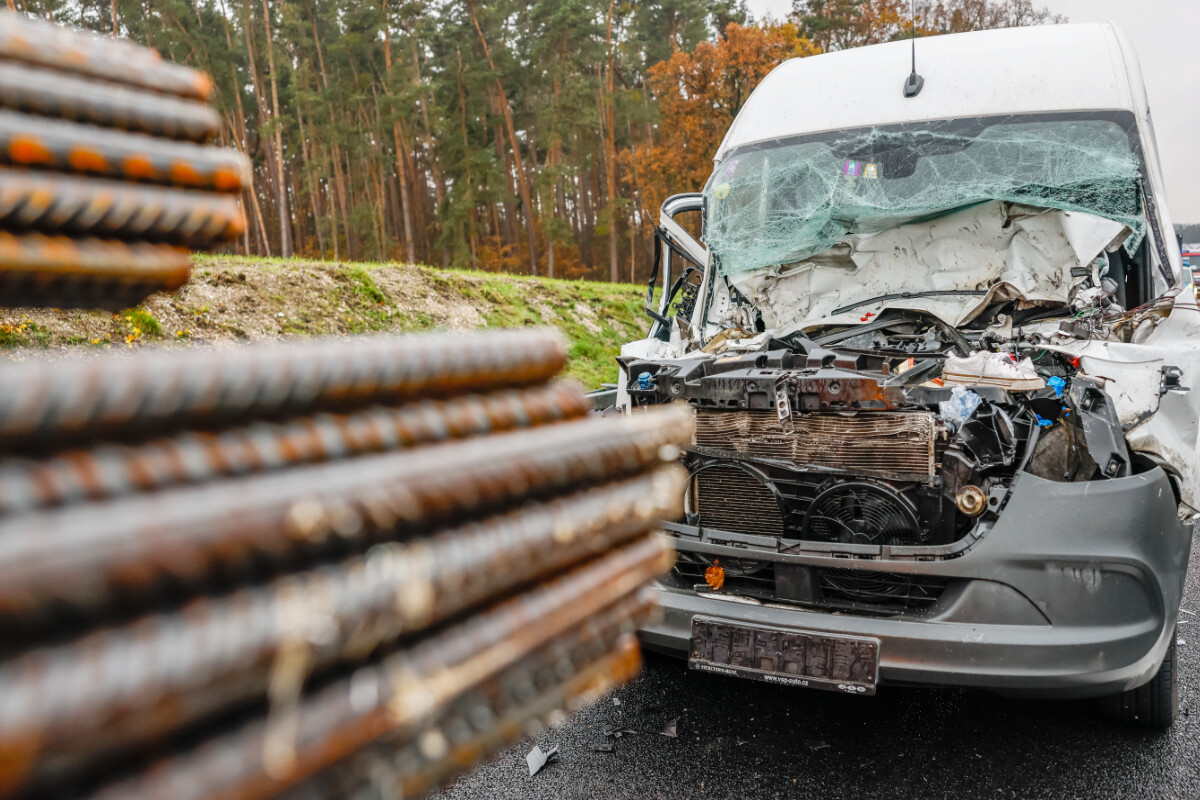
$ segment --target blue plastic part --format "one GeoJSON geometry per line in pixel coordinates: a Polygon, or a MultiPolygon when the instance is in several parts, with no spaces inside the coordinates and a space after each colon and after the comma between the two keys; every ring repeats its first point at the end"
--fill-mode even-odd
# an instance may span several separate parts
{"type": "Polygon", "coordinates": [[[642,390],[651,390],[653,387],[652,380],[652,376],[650,372],[642,372],[637,376],[638,384],[638,388],[642,390]]]}
{"type": "Polygon", "coordinates": [[[1055,391],[1057,398],[1062,398],[1065,387],[1065,381],[1062,377],[1054,376],[1049,378],[1048,378],[1046,382],[1049,387],[1055,391]]]}

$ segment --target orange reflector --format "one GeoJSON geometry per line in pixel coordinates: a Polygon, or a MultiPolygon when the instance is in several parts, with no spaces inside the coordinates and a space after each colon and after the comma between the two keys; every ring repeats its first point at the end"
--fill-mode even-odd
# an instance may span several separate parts
{"type": "Polygon", "coordinates": [[[719,560],[714,560],[714,564],[705,570],[705,580],[708,586],[714,590],[718,590],[722,588],[725,578],[725,571],[723,567],[719,566],[719,560]]]}

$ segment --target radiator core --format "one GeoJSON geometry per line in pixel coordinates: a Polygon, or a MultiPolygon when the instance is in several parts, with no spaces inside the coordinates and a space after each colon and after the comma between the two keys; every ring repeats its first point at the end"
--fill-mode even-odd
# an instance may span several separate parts
{"type": "Polygon", "coordinates": [[[793,417],[794,434],[784,433],[775,411],[717,411],[702,409],[697,411],[695,445],[766,459],[791,463],[799,469],[815,466],[840,469],[855,475],[902,478],[926,477],[934,475],[937,426],[934,414],[926,412],[864,412],[852,415],[826,414],[798,414],[793,417]]]}

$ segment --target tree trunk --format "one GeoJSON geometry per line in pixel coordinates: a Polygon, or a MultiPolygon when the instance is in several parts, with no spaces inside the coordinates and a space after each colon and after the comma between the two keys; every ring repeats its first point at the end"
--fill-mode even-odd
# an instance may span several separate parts
{"type": "MultiPolygon", "coordinates": [[[[474,186],[471,172],[469,167],[466,172],[467,191],[465,200],[468,204],[468,217],[467,234],[471,259],[471,265],[473,269],[478,267],[477,258],[477,232],[478,228],[477,215],[474,199],[474,186]]],[[[466,98],[461,50],[456,50],[458,63],[457,77],[461,116],[461,129],[464,152],[469,152],[469,143],[467,123],[466,98]]]]}
{"type": "Polygon", "coordinates": [[[616,193],[616,166],[614,89],[613,80],[614,62],[612,44],[612,25],[615,0],[610,0],[607,21],[607,67],[605,81],[604,125],[606,158],[606,185],[608,205],[609,274],[610,282],[619,282],[616,193]]]}
{"type": "Polygon", "coordinates": [[[534,217],[535,213],[528,176],[525,172],[523,160],[516,136],[511,107],[477,17],[473,0],[464,0],[482,45],[485,56],[492,71],[496,75],[495,84],[513,158],[513,164],[522,201],[529,244],[529,271],[532,276],[538,273],[538,259],[534,217]]]}
{"type": "Polygon", "coordinates": [[[268,0],[263,0],[264,25],[272,98],[272,119],[275,123],[274,137],[277,178],[277,203],[280,228],[281,255],[286,258],[293,256],[291,221],[284,170],[282,135],[282,124],[280,113],[277,76],[273,48],[268,0]]]}

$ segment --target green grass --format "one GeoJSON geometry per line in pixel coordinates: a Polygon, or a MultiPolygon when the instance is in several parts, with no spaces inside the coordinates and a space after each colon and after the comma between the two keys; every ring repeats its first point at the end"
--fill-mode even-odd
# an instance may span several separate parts
{"type": "Polygon", "coordinates": [[[163,337],[163,330],[158,320],[149,312],[141,308],[132,308],[121,313],[131,334],[135,334],[137,339],[143,337],[156,339],[163,337]]]}
{"type": "MultiPolygon", "coordinates": [[[[616,358],[623,343],[643,337],[650,324],[643,311],[644,287],[627,284],[540,278],[470,270],[436,268],[422,265],[413,267],[435,292],[448,298],[461,298],[478,310],[488,328],[519,328],[551,324],[561,330],[569,340],[569,357],[566,373],[590,388],[617,379],[616,358]]],[[[335,312],[346,330],[356,333],[384,331],[419,331],[437,329],[437,320],[417,300],[389,296],[372,274],[375,270],[398,265],[370,262],[337,265],[303,259],[253,258],[222,256],[196,256],[196,269],[243,268],[268,272],[307,270],[316,265],[333,267],[336,285],[327,301],[346,310],[335,312]]],[[[304,325],[285,325],[286,332],[318,332],[320,327],[314,311],[314,320],[304,319],[304,325]]]]}

